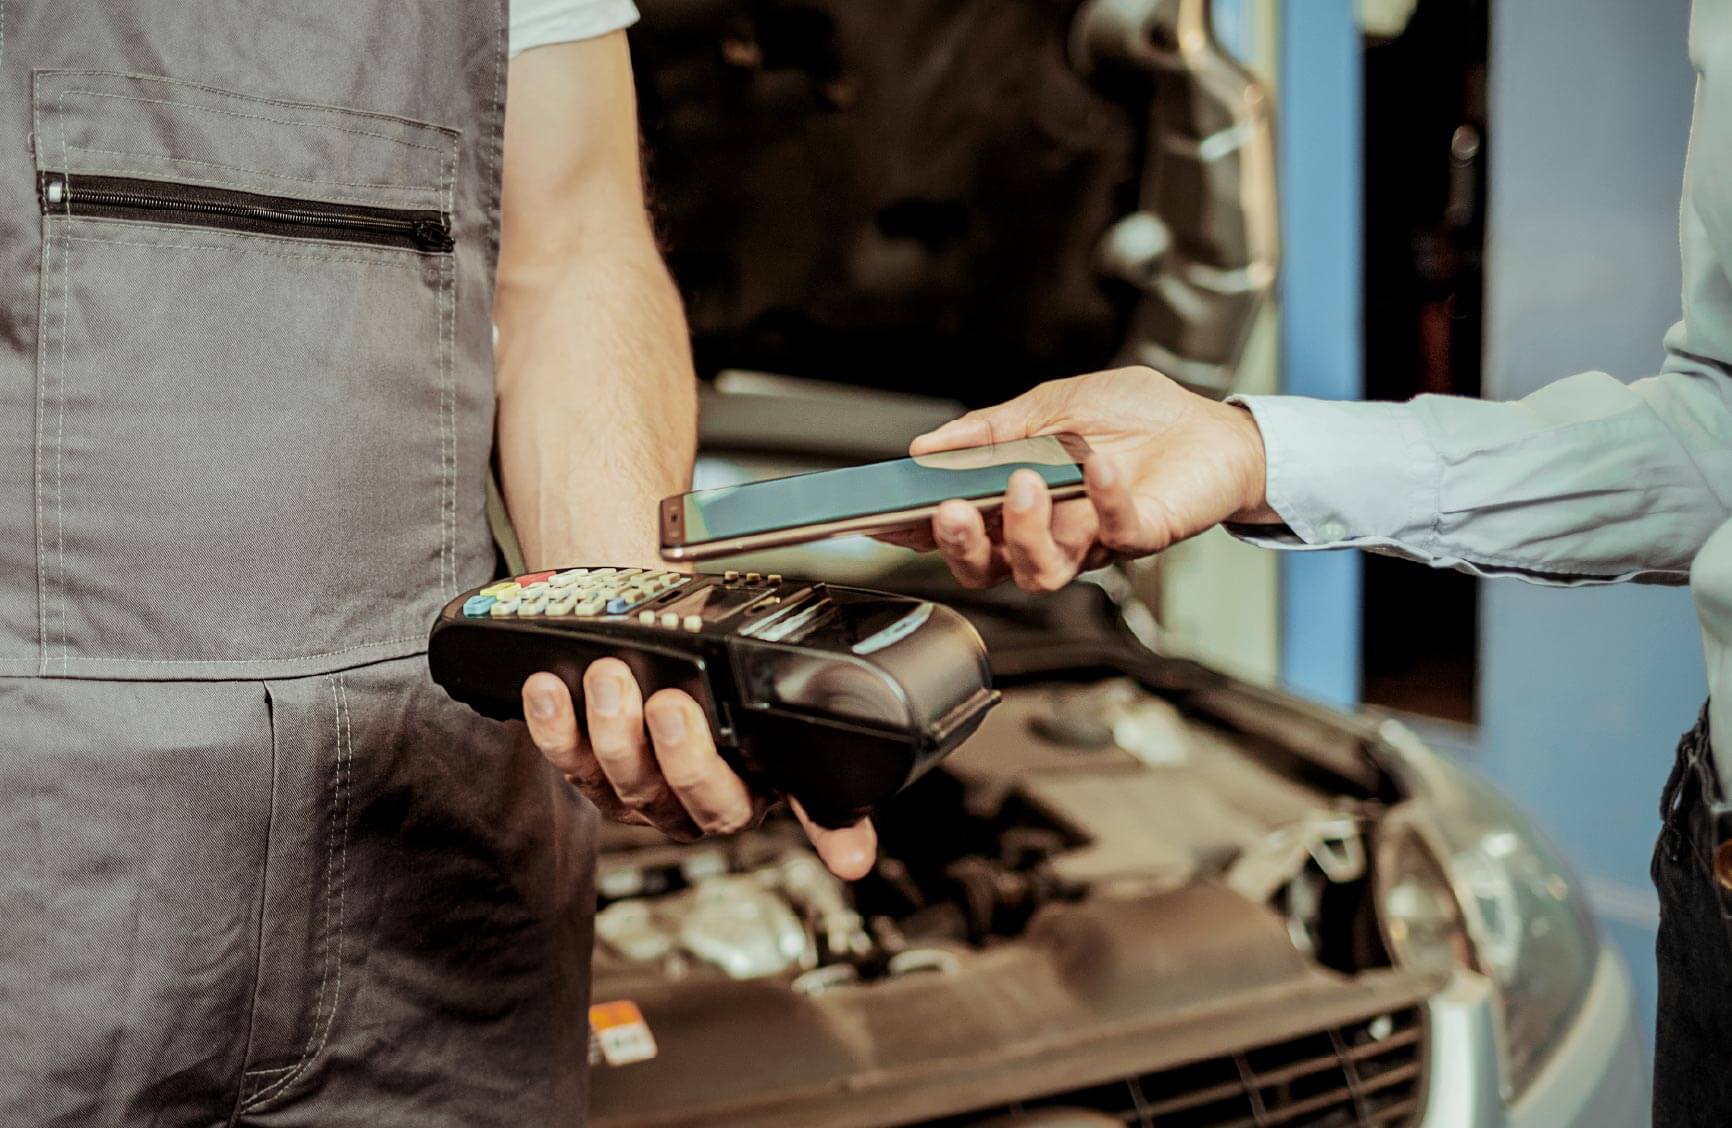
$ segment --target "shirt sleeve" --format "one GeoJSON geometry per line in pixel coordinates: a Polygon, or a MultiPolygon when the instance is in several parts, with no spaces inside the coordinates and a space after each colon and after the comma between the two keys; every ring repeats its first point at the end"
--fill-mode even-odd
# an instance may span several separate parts
{"type": "Polygon", "coordinates": [[[510,0],[509,49],[513,57],[530,48],[598,37],[631,26],[640,17],[633,0],[510,0]]]}
{"type": "MultiPolygon", "coordinates": [[[[1257,418],[1267,453],[1267,500],[1287,527],[1236,526],[1234,535],[1267,546],[1304,549],[1362,547],[1481,575],[1510,575],[1553,585],[1617,582],[1686,583],[1695,553],[1732,514],[1732,364],[1732,290],[1694,199],[1695,148],[1686,166],[1681,222],[1684,268],[1683,319],[1667,333],[1660,374],[1627,385],[1599,371],[1571,376],[1512,403],[1426,395],[1405,404],[1327,402],[1280,396],[1236,398],[1257,418]]],[[[1705,183],[1703,191],[1732,191],[1705,183]]]]}

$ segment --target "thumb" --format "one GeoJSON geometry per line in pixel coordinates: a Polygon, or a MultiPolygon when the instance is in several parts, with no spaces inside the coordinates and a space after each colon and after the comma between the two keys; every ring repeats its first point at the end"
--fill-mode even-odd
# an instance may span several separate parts
{"type": "Polygon", "coordinates": [[[985,445],[1029,437],[1050,422],[1045,403],[1047,384],[1001,404],[972,411],[914,439],[910,446],[910,454],[915,456],[946,450],[985,445]]]}
{"type": "Polygon", "coordinates": [[[868,819],[843,828],[829,829],[820,826],[811,820],[797,799],[789,797],[789,804],[825,865],[832,873],[846,881],[858,880],[870,872],[875,861],[877,844],[876,830],[868,819]]]}

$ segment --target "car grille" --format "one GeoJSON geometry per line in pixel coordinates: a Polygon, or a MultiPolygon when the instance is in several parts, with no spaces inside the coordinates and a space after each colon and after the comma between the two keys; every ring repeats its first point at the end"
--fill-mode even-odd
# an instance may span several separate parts
{"type": "Polygon", "coordinates": [[[939,1122],[955,1128],[995,1116],[1013,1120],[1048,1110],[1090,1110],[1142,1128],[1262,1128],[1270,1126],[1322,1128],[1407,1125],[1417,1121],[1424,1075],[1424,1025],[1419,1009],[1409,1008],[1216,1058],[1009,1105],[939,1122]]]}

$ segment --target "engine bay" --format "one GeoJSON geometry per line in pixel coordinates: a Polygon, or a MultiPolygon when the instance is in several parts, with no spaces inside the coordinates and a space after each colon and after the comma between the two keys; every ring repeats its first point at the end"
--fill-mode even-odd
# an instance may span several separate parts
{"type": "MultiPolygon", "coordinates": [[[[776,809],[754,831],[679,846],[644,828],[604,825],[598,869],[592,1000],[634,1032],[592,1040],[592,1122],[605,1125],[973,1125],[1035,1107],[1077,1107],[1137,1118],[1159,1103],[1198,1124],[1237,1123],[1254,1089],[1268,1106],[1369,1100],[1361,1080],[1378,1075],[1377,1106],[1395,1117],[1420,1099],[1423,1005],[1448,972],[1391,954],[1417,947],[1386,931],[1379,909],[1379,830],[1402,805],[1405,790],[1371,750],[1376,728],[1151,651],[1135,638],[1106,589],[1085,584],[1036,602],[1005,591],[974,593],[960,606],[986,637],[1003,700],[968,741],[878,812],[879,862],[866,878],[846,884],[827,872],[791,815],[776,809]]],[[[1430,928],[1423,903],[1401,925],[1430,928]]]]}
{"type": "Polygon", "coordinates": [[[679,847],[651,832],[607,826],[598,877],[596,976],[601,994],[611,973],[655,971],[673,981],[713,975],[739,980],[789,975],[792,990],[808,993],[942,968],[983,949],[1018,937],[1045,906],[1099,896],[1147,896],[1206,881],[1285,912],[1294,943],[1326,966],[1349,971],[1388,963],[1374,936],[1354,933],[1367,866],[1363,831],[1375,819],[1376,803],[1327,792],[1266,765],[1227,732],[1185,717],[1177,707],[1125,677],[1091,684],[1015,688],[969,743],[880,815],[881,861],[870,876],[851,886],[830,875],[785,811],[737,837],[679,847]]]}
{"type": "MultiPolygon", "coordinates": [[[[1153,1091],[1150,1070],[1229,1069],[1243,1046],[1276,1044],[1280,1078],[1297,1076],[1284,1054],[1318,1062],[1317,1046],[1347,1046],[1368,1076],[1386,1053],[1389,1109],[1416,1100],[1421,1002],[1442,980],[1433,970],[1399,966],[1381,930],[1374,891],[1375,832],[1390,797],[1330,775],[1297,770],[1305,763],[1130,676],[1013,684],[975,737],[879,813],[880,859],[872,874],[850,886],[827,872],[791,817],[776,811],[758,828],[730,839],[675,846],[640,828],[607,827],[599,870],[593,991],[598,1004],[626,1000],[643,1015],[653,1058],[613,1068],[598,1050],[592,1101],[597,1123],[975,1124],[979,1111],[1071,1097],[1079,1078],[1115,1094],[1114,1075],[1144,1075],[1139,1091],[1153,1091]]],[[[1183,1075],[1177,1100],[1206,1111],[1215,1085],[1183,1075]]],[[[1244,1100],[1236,1077],[1226,1101],[1244,1100]]]]}

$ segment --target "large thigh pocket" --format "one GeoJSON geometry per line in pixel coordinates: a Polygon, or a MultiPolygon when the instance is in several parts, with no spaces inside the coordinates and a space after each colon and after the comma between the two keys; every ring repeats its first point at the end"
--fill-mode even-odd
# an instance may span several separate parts
{"type": "Polygon", "coordinates": [[[581,1109],[595,817],[529,742],[522,726],[488,722],[433,687],[418,656],[307,678],[268,680],[274,753],[270,842],[261,916],[258,977],[239,1103],[243,1123],[358,1124],[367,1109],[438,1108],[444,1124],[548,1123],[551,1108],[581,1109]]]}
{"type": "Polygon", "coordinates": [[[94,676],[289,676],[413,651],[434,608],[456,585],[454,556],[456,459],[451,353],[454,302],[449,210],[457,140],[452,132],[398,118],[255,98],[169,80],[77,72],[38,72],[36,144],[43,223],[37,450],[39,617],[42,672],[94,676]]]}
{"type": "Polygon", "coordinates": [[[210,1124],[212,1109],[230,1106],[252,995],[259,929],[259,900],[272,802],[271,728],[265,692],[257,682],[157,682],[0,678],[0,1122],[7,1125],[210,1124]]]}

